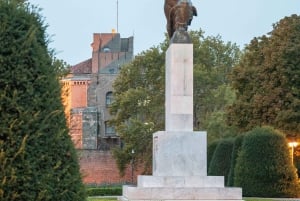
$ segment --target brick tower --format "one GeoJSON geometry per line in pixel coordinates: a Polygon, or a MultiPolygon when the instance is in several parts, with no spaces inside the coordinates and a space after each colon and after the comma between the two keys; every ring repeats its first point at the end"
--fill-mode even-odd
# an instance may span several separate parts
{"type": "Polygon", "coordinates": [[[113,100],[113,90],[112,85],[117,76],[122,65],[132,61],[133,57],[133,37],[125,38],[121,38],[119,33],[93,33],[93,41],[91,45],[92,49],[92,58],[86,60],[71,67],[71,71],[69,75],[62,80],[63,86],[63,93],[66,115],[68,119],[68,123],[70,128],[70,134],[77,149],[100,150],[109,150],[111,147],[119,144],[119,139],[113,127],[108,124],[108,121],[111,117],[108,110],[113,100]]]}

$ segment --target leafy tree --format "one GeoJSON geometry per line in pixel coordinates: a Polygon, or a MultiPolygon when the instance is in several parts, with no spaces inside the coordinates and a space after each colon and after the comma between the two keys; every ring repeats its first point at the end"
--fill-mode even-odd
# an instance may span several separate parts
{"type": "Polygon", "coordinates": [[[36,8],[23,1],[5,0],[0,0],[0,71],[1,75],[0,82],[0,201],[16,201],[20,200],[36,201],[40,200],[47,201],[53,200],[78,201],[85,200],[85,190],[81,180],[77,156],[68,132],[60,97],[60,86],[57,71],[53,65],[51,54],[47,47],[48,42],[43,21],[36,8]]]}
{"type": "Polygon", "coordinates": [[[251,129],[257,126],[265,125],[269,125],[279,129],[290,136],[297,136],[300,132],[300,91],[299,87],[300,83],[300,16],[294,15],[284,18],[277,23],[273,25],[273,29],[268,35],[253,39],[250,44],[246,47],[245,53],[239,64],[234,70],[231,77],[233,87],[237,93],[237,99],[228,111],[228,121],[230,125],[236,126],[242,131],[251,129]]]}
{"type": "Polygon", "coordinates": [[[238,63],[241,53],[238,47],[230,42],[225,43],[222,41],[220,36],[212,37],[204,37],[201,31],[198,32],[192,31],[191,34],[193,38],[194,50],[194,130],[207,130],[209,134],[208,139],[209,142],[225,137],[235,135],[236,131],[234,127],[226,125],[226,116],[224,112],[227,105],[232,103],[235,99],[235,95],[229,84],[227,76],[232,71],[232,67],[238,63]]]}
{"type": "Polygon", "coordinates": [[[204,129],[208,130],[208,142],[215,141],[213,140],[231,137],[234,137],[238,132],[238,130],[233,126],[228,126],[226,123],[226,117],[225,106],[231,104],[232,104],[235,99],[235,95],[234,92],[228,84],[220,84],[217,89],[212,89],[211,92],[211,97],[208,99],[212,99],[210,104],[215,103],[215,107],[212,111],[207,111],[207,115],[206,119],[203,119],[204,123],[203,122],[204,129]]]}
{"type": "Polygon", "coordinates": [[[152,154],[152,134],[156,131],[163,130],[164,126],[164,58],[161,47],[154,47],[149,50],[138,55],[133,62],[122,68],[119,76],[114,84],[114,101],[111,106],[111,111],[115,118],[110,122],[114,124],[118,133],[125,144],[122,148],[117,148],[114,152],[121,174],[123,174],[127,164],[129,164],[133,158],[136,164],[143,162],[145,166],[144,170],[146,174],[151,172],[152,154]],[[134,155],[131,154],[134,149],[134,155]]]}
{"type": "MultiPolygon", "coordinates": [[[[123,141],[125,145],[121,148],[114,151],[119,167],[122,173],[134,156],[134,161],[144,163],[146,172],[150,172],[152,162],[152,135],[155,131],[164,130],[164,100],[165,96],[164,87],[165,83],[164,79],[165,75],[165,53],[169,45],[166,39],[160,46],[152,48],[136,57],[133,62],[128,65],[123,67],[114,85],[114,90],[115,100],[111,108],[111,112],[115,116],[111,123],[115,125],[116,129],[123,141]],[[136,150],[133,157],[130,150],[136,150]]],[[[211,130],[215,130],[215,136],[219,135],[223,136],[227,127],[225,124],[225,118],[220,110],[223,110],[228,103],[234,98],[233,94],[228,86],[226,77],[227,73],[231,71],[231,67],[236,64],[240,53],[238,47],[234,44],[229,43],[225,44],[219,37],[204,37],[202,30],[198,31],[191,31],[190,34],[193,41],[194,53],[194,130],[206,129],[204,128],[209,125],[211,130]],[[213,112],[220,112],[223,116],[218,120],[219,124],[213,124],[208,121],[214,119],[213,112]],[[214,97],[218,98],[216,102],[214,97]],[[199,123],[204,121],[203,125],[199,123]]]]}
{"type": "Polygon", "coordinates": [[[58,79],[61,79],[67,76],[70,72],[70,65],[68,64],[64,61],[53,56],[52,55],[53,60],[52,58],[52,65],[57,72],[58,79]]]}
{"type": "Polygon", "coordinates": [[[235,170],[234,185],[243,187],[243,196],[258,197],[298,197],[300,190],[296,170],[292,163],[286,139],[283,134],[269,127],[265,127],[261,128],[256,128],[250,131],[244,138],[241,151],[237,159],[235,170]]]}

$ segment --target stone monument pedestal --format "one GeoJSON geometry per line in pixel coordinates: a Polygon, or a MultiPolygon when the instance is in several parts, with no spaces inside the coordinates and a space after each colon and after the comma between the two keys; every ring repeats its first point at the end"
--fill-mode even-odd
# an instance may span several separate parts
{"type": "Polygon", "coordinates": [[[166,131],[160,131],[153,134],[153,176],[138,176],[137,186],[123,186],[123,196],[118,199],[122,201],[161,200],[173,201],[178,200],[222,200],[226,201],[233,200],[242,200],[242,188],[224,188],[224,176],[207,176],[207,143],[206,132],[193,132],[193,44],[177,44],[175,43],[170,45],[166,55],[166,131]]]}

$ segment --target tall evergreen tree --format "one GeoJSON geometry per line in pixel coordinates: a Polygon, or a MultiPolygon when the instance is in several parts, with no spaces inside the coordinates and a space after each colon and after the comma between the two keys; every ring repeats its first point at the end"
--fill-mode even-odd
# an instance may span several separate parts
{"type": "Polygon", "coordinates": [[[243,58],[239,64],[234,70],[232,76],[233,86],[237,93],[237,100],[229,109],[229,123],[238,127],[242,130],[249,130],[254,127],[262,125],[269,125],[281,130],[288,135],[294,136],[300,133],[300,88],[300,30],[300,16],[294,15],[284,18],[274,25],[272,30],[268,35],[253,39],[247,47],[243,58]]]}
{"type": "Polygon", "coordinates": [[[48,41],[43,21],[36,8],[25,1],[11,0],[0,0],[0,116],[0,201],[16,201],[20,200],[33,201],[54,201],[61,200],[80,201],[85,200],[85,191],[81,179],[76,153],[68,133],[60,96],[60,87],[57,69],[53,64],[51,53],[47,47],[48,41]]]}

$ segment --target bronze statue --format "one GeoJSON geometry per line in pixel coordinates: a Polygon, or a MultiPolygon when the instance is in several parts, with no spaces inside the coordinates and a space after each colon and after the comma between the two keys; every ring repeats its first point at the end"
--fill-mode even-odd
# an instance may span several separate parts
{"type": "Polygon", "coordinates": [[[191,0],[165,0],[164,10],[167,21],[167,30],[170,40],[173,36],[174,32],[178,30],[183,31],[187,31],[188,26],[190,25],[193,18],[193,16],[197,16],[197,11],[195,7],[192,4],[191,0]]]}

